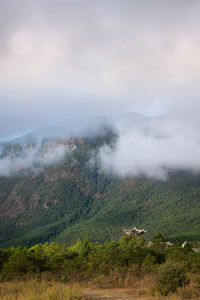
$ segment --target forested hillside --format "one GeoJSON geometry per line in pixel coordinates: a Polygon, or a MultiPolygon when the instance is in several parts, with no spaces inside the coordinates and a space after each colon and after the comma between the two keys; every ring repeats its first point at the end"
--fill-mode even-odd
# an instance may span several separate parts
{"type": "MultiPolygon", "coordinates": [[[[41,165],[41,162],[36,162],[34,168],[23,170],[14,174],[0,177],[0,247],[4,248],[13,245],[26,245],[30,246],[34,244],[55,241],[70,244],[76,241],[78,237],[83,238],[87,232],[91,240],[103,242],[107,239],[118,239],[122,233],[122,227],[136,226],[147,228],[146,238],[151,238],[160,232],[169,239],[196,240],[200,239],[199,225],[200,221],[200,175],[182,171],[171,172],[166,180],[159,180],[142,177],[119,177],[103,172],[96,154],[101,145],[114,143],[116,136],[112,131],[106,130],[104,134],[94,137],[68,140],[66,139],[43,142],[40,151],[46,152],[46,148],[60,145],[68,147],[63,159],[52,164],[41,165]]],[[[5,157],[16,151],[19,156],[22,150],[19,145],[19,140],[5,146],[1,157],[5,157]]],[[[34,148],[34,144],[29,141],[26,146],[29,150],[34,148]]]]}

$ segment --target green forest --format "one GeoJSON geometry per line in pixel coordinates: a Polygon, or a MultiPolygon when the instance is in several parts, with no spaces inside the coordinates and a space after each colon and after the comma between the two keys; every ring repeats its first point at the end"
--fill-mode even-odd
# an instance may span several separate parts
{"type": "MultiPolygon", "coordinates": [[[[87,233],[92,242],[104,242],[108,239],[119,239],[122,233],[122,227],[130,227],[135,226],[147,229],[146,237],[151,238],[161,232],[171,241],[178,239],[182,241],[188,240],[193,241],[200,239],[199,227],[200,219],[200,175],[183,170],[169,173],[165,180],[159,180],[143,177],[120,177],[102,172],[98,160],[97,153],[100,146],[106,144],[112,144],[116,137],[107,131],[106,135],[89,138],[72,140],[75,150],[68,152],[60,163],[44,167],[42,171],[37,173],[28,170],[9,177],[0,177],[0,247],[5,248],[12,246],[31,246],[37,243],[42,243],[54,241],[68,245],[75,242],[78,237],[83,238],[87,233]]],[[[19,146],[8,146],[7,151],[11,151],[19,146]]]]}

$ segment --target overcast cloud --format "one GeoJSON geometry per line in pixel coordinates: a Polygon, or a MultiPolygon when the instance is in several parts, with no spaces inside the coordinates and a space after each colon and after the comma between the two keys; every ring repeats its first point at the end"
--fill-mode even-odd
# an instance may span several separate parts
{"type": "MultiPolygon", "coordinates": [[[[200,69],[200,2],[196,0],[139,0],[70,0],[34,0],[12,0],[8,1],[0,0],[0,140],[7,139],[41,127],[67,124],[68,128],[71,120],[87,118],[91,115],[120,114],[132,111],[147,115],[168,115],[163,126],[156,124],[169,135],[166,139],[150,139],[140,130],[127,128],[125,134],[119,127],[120,139],[114,157],[116,163],[108,168],[119,169],[121,175],[130,171],[118,167],[122,152],[129,159],[133,149],[141,153],[144,146],[149,149],[143,161],[144,167],[152,168],[162,150],[167,161],[158,163],[159,169],[167,166],[172,167],[182,165],[178,157],[181,148],[184,153],[182,159],[188,167],[194,167],[194,157],[198,157],[200,117],[199,85],[200,69]],[[188,134],[196,138],[188,144],[188,134]],[[123,152],[128,146],[130,153],[123,152]],[[173,157],[174,162],[166,158],[173,157]],[[138,141],[135,149],[134,140],[138,141]]],[[[108,166],[110,162],[104,156],[103,160],[108,166]]],[[[131,166],[138,170],[140,166],[131,166]]],[[[162,130],[158,135],[163,135],[162,130]]]]}

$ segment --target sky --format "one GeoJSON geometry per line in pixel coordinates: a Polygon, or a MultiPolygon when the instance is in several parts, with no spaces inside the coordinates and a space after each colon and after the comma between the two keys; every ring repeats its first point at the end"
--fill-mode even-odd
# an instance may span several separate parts
{"type": "Polygon", "coordinates": [[[199,19],[200,7],[199,1],[171,0],[167,1],[163,0],[100,0],[56,0],[16,0],[5,1],[0,0],[0,133],[0,139],[5,139],[42,126],[56,124],[67,119],[83,116],[98,114],[126,113],[132,111],[147,115],[172,113],[193,115],[199,111],[200,45],[200,23],[199,19]]]}
{"type": "MultiPolygon", "coordinates": [[[[135,112],[146,116],[167,115],[163,124],[156,126],[165,130],[158,135],[179,136],[181,141],[179,147],[166,141],[166,145],[161,146],[166,149],[167,145],[170,149],[170,157],[174,154],[173,149],[177,149],[179,153],[187,144],[188,135],[193,138],[191,148],[187,150],[186,161],[190,160],[194,153],[192,149],[199,145],[200,109],[199,90],[200,82],[200,2],[196,0],[83,0],[33,0],[12,0],[8,1],[0,0],[0,140],[6,140],[20,135],[32,130],[48,126],[63,125],[69,128],[72,121],[79,120],[86,119],[96,115],[119,115],[131,112],[135,112]]],[[[118,128],[123,141],[119,140],[120,145],[131,145],[134,138],[133,129],[127,128],[125,139],[123,128],[118,128]]],[[[160,152],[160,144],[153,144],[150,152],[160,152]]],[[[137,136],[139,142],[144,134],[140,132],[137,136]]],[[[146,161],[152,161],[151,155],[146,161]]]]}

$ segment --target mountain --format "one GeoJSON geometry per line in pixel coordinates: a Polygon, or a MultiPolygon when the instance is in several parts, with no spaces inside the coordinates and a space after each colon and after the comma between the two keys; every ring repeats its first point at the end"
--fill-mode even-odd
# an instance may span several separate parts
{"type": "MultiPolygon", "coordinates": [[[[76,241],[78,237],[83,238],[87,232],[91,240],[103,242],[107,239],[118,239],[122,234],[122,227],[134,226],[147,228],[146,238],[151,238],[160,232],[169,239],[194,240],[200,239],[200,175],[184,171],[170,172],[166,180],[151,179],[143,176],[133,177],[121,177],[108,173],[103,172],[97,154],[100,147],[106,144],[113,147],[117,139],[117,133],[108,124],[100,131],[95,131],[88,137],[74,137],[68,138],[51,136],[45,138],[37,135],[31,135],[5,143],[1,143],[0,152],[0,247],[4,248],[13,245],[29,245],[53,241],[69,244],[76,241]]],[[[128,122],[132,122],[129,114],[128,122]]]]}

